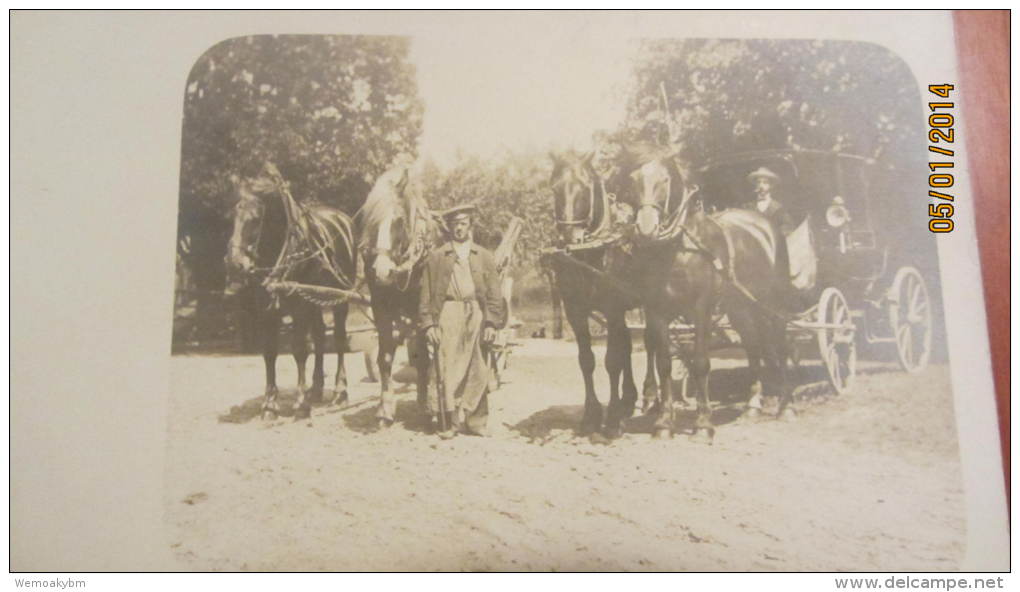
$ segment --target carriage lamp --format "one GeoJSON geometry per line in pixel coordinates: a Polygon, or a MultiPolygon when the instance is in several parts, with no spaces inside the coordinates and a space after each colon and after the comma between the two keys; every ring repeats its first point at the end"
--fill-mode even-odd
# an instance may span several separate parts
{"type": "Polygon", "coordinates": [[[834,228],[840,228],[849,222],[850,217],[844,201],[842,197],[837,196],[833,198],[832,203],[826,211],[826,220],[829,225],[834,228]]]}
{"type": "Polygon", "coordinates": [[[839,249],[840,253],[846,253],[849,249],[849,239],[848,224],[850,217],[843,198],[839,196],[835,196],[832,201],[832,205],[827,208],[825,217],[828,224],[834,229],[840,230],[839,235],[839,249]]]}

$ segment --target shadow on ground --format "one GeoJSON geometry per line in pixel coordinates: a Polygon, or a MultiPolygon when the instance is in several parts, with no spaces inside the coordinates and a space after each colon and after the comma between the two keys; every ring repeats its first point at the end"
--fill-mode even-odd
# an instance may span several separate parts
{"type": "MultiPolygon", "coordinates": [[[[711,395],[712,423],[719,427],[739,420],[750,393],[750,376],[746,366],[712,370],[709,379],[709,391],[711,395]]],[[[514,425],[506,424],[510,430],[534,443],[542,444],[566,436],[581,437],[579,430],[584,413],[583,403],[576,405],[556,405],[537,412],[514,425]]],[[[788,371],[787,380],[793,391],[795,405],[810,405],[823,404],[837,395],[828,382],[827,370],[819,361],[806,361],[788,371]]],[[[695,394],[692,387],[688,387],[688,400],[686,406],[680,397],[683,382],[674,380],[672,384],[675,403],[674,427],[677,433],[693,432],[697,414],[695,394]]],[[[651,434],[655,417],[653,413],[644,413],[637,408],[634,415],[623,422],[623,434],[651,434]]],[[[778,409],[778,399],[769,387],[771,376],[765,375],[766,393],[763,420],[774,416],[778,409]]],[[[859,374],[868,375],[897,371],[894,365],[859,369],[859,374]]],[[[603,410],[605,414],[607,406],[604,401],[603,410]]]]}
{"type": "MultiPolygon", "coordinates": [[[[261,418],[264,399],[263,394],[245,401],[239,405],[232,406],[230,410],[218,416],[218,422],[223,423],[246,423],[252,420],[261,418]]],[[[294,408],[298,398],[297,389],[281,389],[278,395],[279,417],[294,417],[294,408]]],[[[313,397],[312,404],[313,409],[330,406],[332,402],[331,390],[327,389],[327,395],[321,395],[319,400],[314,400],[314,394],[309,390],[309,396],[313,397]],[[330,398],[321,398],[325,396],[330,398]]]]}

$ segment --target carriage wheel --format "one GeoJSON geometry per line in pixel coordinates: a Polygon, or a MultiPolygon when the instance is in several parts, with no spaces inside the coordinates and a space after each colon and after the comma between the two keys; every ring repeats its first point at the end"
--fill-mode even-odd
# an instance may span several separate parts
{"type": "Polygon", "coordinates": [[[919,271],[915,267],[906,266],[898,270],[889,294],[891,303],[889,311],[890,325],[893,330],[900,365],[907,373],[917,373],[926,367],[930,358],[932,343],[932,317],[929,296],[925,283],[919,271]]]}
{"type": "Polygon", "coordinates": [[[851,316],[850,308],[841,292],[833,287],[828,287],[822,293],[818,304],[817,321],[822,327],[818,329],[818,342],[821,358],[826,367],[832,385],[839,394],[846,393],[851,389],[856,369],[856,347],[854,337],[855,330],[851,316]]]}

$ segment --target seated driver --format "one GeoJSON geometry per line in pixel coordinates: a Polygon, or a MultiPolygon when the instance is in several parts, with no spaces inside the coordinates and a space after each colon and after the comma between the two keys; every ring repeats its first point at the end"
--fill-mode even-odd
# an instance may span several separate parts
{"type": "Polygon", "coordinates": [[[747,179],[754,189],[755,199],[745,204],[743,208],[757,211],[772,221],[783,234],[789,234],[795,226],[791,217],[784,206],[773,195],[774,190],[778,188],[780,181],[780,177],[765,167],[761,167],[747,175],[747,179]]]}

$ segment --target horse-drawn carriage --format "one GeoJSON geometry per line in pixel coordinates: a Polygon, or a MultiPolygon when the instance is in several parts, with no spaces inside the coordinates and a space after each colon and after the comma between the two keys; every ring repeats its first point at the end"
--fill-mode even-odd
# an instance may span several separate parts
{"type": "Polygon", "coordinates": [[[747,411],[760,409],[765,386],[779,397],[779,415],[793,413],[786,375],[787,359],[799,360],[800,345],[814,340],[833,387],[842,393],[852,388],[859,344],[893,343],[903,369],[913,373],[925,367],[931,355],[933,318],[926,282],[909,257],[919,244],[896,211],[903,203],[892,190],[905,175],[861,157],[811,150],[775,150],[732,155],[695,168],[665,147],[625,146],[615,164],[621,184],[596,173],[590,153],[556,161],[550,182],[562,244],[546,250],[545,259],[553,267],[577,341],[587,393],[582,431],[601,425],[601,409],[589,378],[594,367],[587,318],[600,311],[607,326],[607,369],[610,373],[611,397],[605,428],[618,435],[621,420],[633,412],[635,393],[630,366],[630,329],[643,329],[648,359],[644,387],[645,407],[655,409],[654,435],[673,432],[672,368],[683,373],[683,400],[690,378],[696,386],[698,410],[694,434],[713,433],[708,396],[709,349],[738,342],[748,355],[751,385],[747,411]],[[779,186],[755,199],[748,180],[765,173],[779,186]],[[771,386],[763,384],[762,362],[777,375],[771,386]],[[641,306],[642,320],[634,324],[626,311],[641,306]]]}
{"type": "MultiPolygon", "coordinates": [[[[782,203],[795,227],[785,232],[789,256],[791,278],[800,300],[794,307],[800,310],[788,323],[794,361],[799,360],[800,345],[814,340],[833,387],[842,394],[851,388],[856,368],[857,346],[861,344],[894,344],[900,366],[908,372],[918,372],[928,364],[932,347],[932,311],[926,283],[920,271],[898,252],[893,237],[883,236],[875,223],[875,217],[889,214],[883,179],[888,171],[872,160],[846,154],[803,150],[778,150],[737,154],[710,163],[699,170],[705,208],[711,212],[743,207],[750,197],[746,179],[750,172],[766,168],[780,177],[776,198],[782,203]]],[[[690,338],[686,326],[677,326],[674,332],[678,342],[690,338]]]]}

